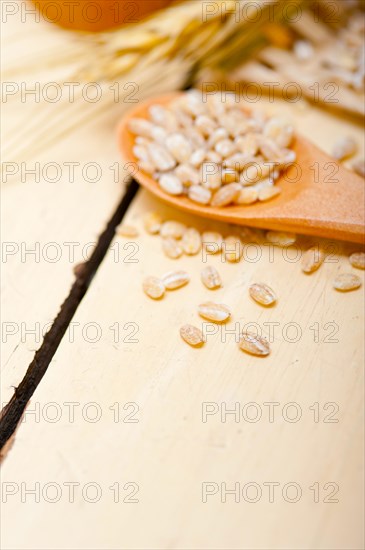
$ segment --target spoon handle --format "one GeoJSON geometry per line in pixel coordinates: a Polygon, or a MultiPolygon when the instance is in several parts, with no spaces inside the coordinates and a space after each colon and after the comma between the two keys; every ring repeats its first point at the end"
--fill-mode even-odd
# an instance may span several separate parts
{"type": "Polygon", "coordinates": [[[365,182],[363,178],[345,168],[321,150],[300,135],[297,140],[295,147],[299,164],[290,168],[283,178],[283,194],[287,198],[276,211],[272,210],[272,219],[284,224],[288,223],[297,231],[337,239],[363,243],[365,239],[365,182]]]}

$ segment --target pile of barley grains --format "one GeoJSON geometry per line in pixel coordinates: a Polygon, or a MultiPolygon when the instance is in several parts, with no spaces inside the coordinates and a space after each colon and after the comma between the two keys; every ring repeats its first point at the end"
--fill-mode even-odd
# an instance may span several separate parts
{"type": "Polygon", "coordinates": [[[199,90],[192,90],[178,96],[168,106],[152,105],[149,109],[149,119],[134,118],[129,121],[129,130],[136,136],[133,151],[140,169],[153,177],[165,193],[176,196],[186,195],[192,202],[221,208],[231,205],[248,205],[273,199],[282,191],[275,183],[284,169],[296,160],[296,153],[290,149],[294,136],[294,129],[291,123],[276,116],[270,117],[257,110],[249,110],[236,95],[216,93],[205,97],[199,90]]]}

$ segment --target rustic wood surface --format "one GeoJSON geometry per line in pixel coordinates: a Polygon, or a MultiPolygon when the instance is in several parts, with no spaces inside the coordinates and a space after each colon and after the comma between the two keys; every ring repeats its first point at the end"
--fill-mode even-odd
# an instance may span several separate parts
{"type": "MultiPolygon", "coordinates": [[[[43,22],[36,23],[30,15],[22,24],[20,9],[17,15],[9,17],[2,34],[4,83],[16,84],[24,92],[11,95],[3,95],[2,112],[2,161],[5,168],[2,174],[2,187],[3,199],[1,206],[2,240],[2,276],[3,334],[1,355],[2,373],[2,404],[10,398],[65,298],[74,279],[73,268],[90,257],[99,235],[120,200],[129,179],[118,152],[115,121],[130,107],[129,103],[109,103],[111,91],[103,95],[105,108],[102,116],[92,117],[92,107],[99,109],[99,103],[69,102],[68,90],[64,83],[69,82],[74,70],[74,58],[71,51],[77,51],[78,43],[74,34],[43,22]],[[68,122],[68,118],[84,112],[91,114],[87,124],[82,124],[52,140],[58,128],[68,122]],[[47,82],[59,82],[62,90],[62,100],[54,103],[42,100],[42,93],[47,82]],[[48,141],[41,151],[33,152],[36,147],[31,132],[23,130],[29,127],[38,132],[42,124],[47,125],[48,141]],[[46,44],[60,62],[43,68],[47,51],[46,44]],[[35,96],[25,90],[35,90],[38,81],[40,90],[35,96]]],[[[155,88],[170,85],[172,89],[181,85],[181,76],[166,73],[166,81],[157,82],[155,88]]]]}
{"type": "MultiPolygon", "coordinates": [[[[363,289],[345,295],[332,289],[332,280],[340,271],[353,271],[346,256],[359,246],[324,242],[330,256],[318,272],[310,276],[303,275],[295,255],[314,241],[304,238],[288,252],[259,243],[246,249],[246,259],[235,265],[224,263],[218,255],[208,259],[221,273],[225,285],[219,291],[207,291],[201,283],[202,256],[171,260],[162,255],[160,238],[146,235],[141,224],[144,212],[158,210],[167,219],[178,219],[199,228],[218,228],[227,234],[232,229],[174,211],[141,190],[129,210],[125,221],[138,227],[141,235],[133,241],[116,237],[45,376],[34,395],[2,467],[2,547],[8,549],[217,549],[363,549],[363,289]],[[231,306],[232,322],[210,335],[203,349],[193,350],[180,340],[178,327],[187,322],[202,326],[195,307],[208,298],[231,306]],[[141,281],[148,274],[160,275],[174,268],[187,269],[192,283],[155,303],[142,294],[141,281]],[[238,330],[248,323],[257,323],[268,336],[269,323],[276,323],[271,356],[261,359],[242,354],[235,341],[238,330]],[[248,284],[262,279],[275,289],[279,298],[276,308],[263,309],[247,297],[248,284]],[[270,503],[268,483],[277,484],[270,503]],[[224,495],[224,485],[241,493],[224,495]],[[212,413],[203,421],[204,402],[212,413]],[[240,416],[221,413],[236,408],[240,416]],[[204,490],[214,493],[203,499],[204,490]]],[[[121,196],[121,188],[108,173],[97,185],[63,182],[57,184],[11,181],[3,189],[3,242],[94,242],[121,196]]],[[[27,327],[52,321],[72,282],[72,264],[68,261],[34,263],[16,254],[3,264],[3,320],[27,327]]],[[[85,128],[81,128],[43,153],[43,162],[73,160],[109,166],[119,160],[113,128],[117,120],[115,109],[85,128]]],[[[361,128],[305,104],[276,103],[275,108],[291,115],[302,133],[328,152],[339,135],[352,134],[364,148],[361,128]]],[[[8,399],[21,379],[39,343],[18,333],[5,342],[2,378],[3,402],[8,399]]],[[[40,28],[29,25],[26,41],[20,25],[14,31],[22,36],[22,49],[40,28]]],[[[9,127],[16,124],[19,108],[7,106],[9,127]]],[[[42,45],[54,40],[47,29],[42,45]]],[[[14,33],[13,50],[19,40],[14,33]]]]}

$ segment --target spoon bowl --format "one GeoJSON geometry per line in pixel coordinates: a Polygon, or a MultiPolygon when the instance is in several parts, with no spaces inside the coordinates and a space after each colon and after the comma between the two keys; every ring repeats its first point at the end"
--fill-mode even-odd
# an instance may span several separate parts
{"type": "Polygon", "coordinates": [[[174,93],[160,97],[149,99],[127,113],[122,120],[118,129],[118,137],[121,154],[125,163],[131,163],[133,177],[143,186],[165,202],[181,210],[207,218],[236,224],[275,230],[294,232],[361,243],[365,241],[365,182],[360,176],[348,170],[305,138],[297,134],[291,147],[296,153],[297,161],[281,174],[276,183],[282,190],[281,194],[267,202],[259,202],[246,206],[234,206],[218,207],[206,206],[195,203],[185,196],[172,196],[162,190],[152,176],[136,168],[138,161],[133,152],[135,137],[128,128],[129,120],[136,117],[149,119],[148,110],[151,105],[156,104],[166,106],[180,93],[174,93]]]}

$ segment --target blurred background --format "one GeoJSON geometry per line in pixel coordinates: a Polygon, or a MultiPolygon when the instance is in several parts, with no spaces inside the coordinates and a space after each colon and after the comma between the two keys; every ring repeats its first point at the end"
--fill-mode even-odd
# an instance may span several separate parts
{"type": "MultiPolygon", "coordinates": [[[[345,114],[361,124],[364,112],[364,2],[360,0],[289,0],[227,1],[191,0],[174,2],[167,0],[126,1],[104,0],[75,2],[38,0],[31,3],[20,2],[18,16],[29,25],[27,34],[36,22],[49,21],[48,29],[38,23],[39,43],[36,35],[19,56],[8,55],[3,61],[3,79],[15,82],[30,74],[39,82],[61,82],[61,77],[81,84],[74,87],[75,103],[79,101],[78,124],[118,104],[132,104],[149,95],[195,85],[225,86],[247,97],[281,95],[290,102],[307,101],[336,113],[345,114]],[[82,96],[82,83],[97,82],[100,101],[86,104],[82,96]],[[48,39],[47,48],[43,47],[43,36],[48,39]],[[61,27],[69,29],[67,37],[61,27]]],[[[72,113],[75,107],[69,104],[68,95],[62,92],[56,110],[63,109],[61,125],[42,118],[34,129],[30,120],[23,121],[20,132],[18,127],[3,151],[5,158],[23,155],[24,135],[35,130],[32,148],[27,152],[34,154],[44,143],[69,130],[75,123],[72,113]]],[[[7,101],[16,96],[16,89],[5,88],[7,101]]],[[[10,21],[16,11],[13,4],[4,15],[10,21]]],[[[50,95],[59,93],[52,89],[50,95]]]]}

